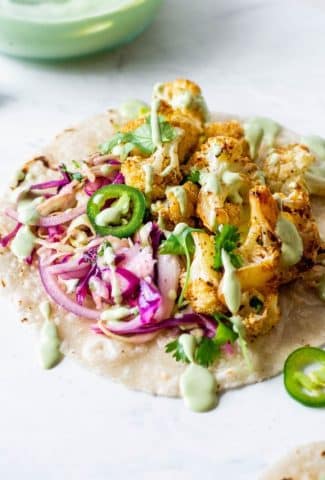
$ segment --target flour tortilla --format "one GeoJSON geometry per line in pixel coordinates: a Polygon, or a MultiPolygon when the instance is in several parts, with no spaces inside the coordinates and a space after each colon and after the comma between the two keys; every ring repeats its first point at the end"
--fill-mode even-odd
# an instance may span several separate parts
{"type": "MultiPolygon", "coordinates": [[[[185,367],[173,359],[171,355],[164,352],[164,347],[169,337],[163,333],[150,343],[142,345],[130,345],[90,332],[90,321],[76,317],[55,305],[53,318],[57,324],[62,342],[62,350],[65,355],[72,357],[96,372],[109,377],[131,388],[159,395],[172,396],[179,396],[179,378],[185,367]]],[[[241,355],[237,354],[221,359],[213,369],[217,381],[221,390],[232,388],[260,381],[278,374],[282,369],[285,360],[290,352],[300,346],[308,344],[317,346],[325,344],[325,325],[324,304],[316,297],[315,293],[299,282],[282,288],[281,299],[282,320],[270,333],[254,341],[251,346],[251,354],[254,370],[249,371],[241,355]]],[[[40,328],[43,321],[38,308],[40,302],[46,300],[46,294],[40,282],[38,271],[34,266],[30,267],[18,262],[11,253],[6,250],[0,254],[0,283],[6,288],[1,289],[6,296],[12,296],[18,304],[24,323],[33,324],[40,328]]],[[[113,121],[119,121],[116,112],[111,111],[92,118],[75,128],[63,131],[42,153],[52,164],[63,163],[70,164],[72,160],[81,160],[97,150],[97,146],[113,134],[113,121]]],[[[315,203],[315,212],[319,221],[320,228],[325,239],[325,213],[322,209],[325,201],[318,199],[315,203]]],[[[291,131],[283,130],[276,142],[284,143],[300,140],[291,131]]],[[[8,219],[1,216],[0,221],[1,231],[8,230],[8,219]]],[[[213,120],[223,120],[236,117],[231,115],[217,114],[213,120]]]]}
{"type": "Polygon", "coordinates": [[[280,462],[275,465],[266,473],[259,480],[325,480],[325,442],[318,442],[298,447],[283,458],[280,462]]]}

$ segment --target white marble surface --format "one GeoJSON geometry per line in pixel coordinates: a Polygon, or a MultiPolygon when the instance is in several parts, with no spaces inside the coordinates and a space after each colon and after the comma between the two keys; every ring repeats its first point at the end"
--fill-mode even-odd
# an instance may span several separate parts
{"type": "MultiPolygon", "coordinates": [[[[266,465],[296,444],[323,439],[325,412],[304,408],[290,399],[284,391],[281,378],[223,395],[218,408],[209,414],[197,415],[188,412],[180,401],[157,398],[132,392],[88,372],[68,360],[51,372],[44,372],[38,367],[35,334],[17,322],[14,310],[6,301],[1,301],[0,394],[0,478],[4,480],[26,479],[30,480],[75,479],[79,480],[130,479],[139,480],[154,479],[189,480],[201,477],[207,480],[219,478],[242,480],[255,480],[266,465]]],[[[200,83],[212,108],[241,114],[256,113],[271,116],[299,131],[325,135],[325,47],[325,11],[304,1],[223,0],[167,0],[154,25],[132,44],[114,52],[66,64],[36,64],[0,57],[0,180],[2,186],[13,168],[37,150],[62,128],[129,97],[149,98],[152,82],[184,75],[200,83]]]]}

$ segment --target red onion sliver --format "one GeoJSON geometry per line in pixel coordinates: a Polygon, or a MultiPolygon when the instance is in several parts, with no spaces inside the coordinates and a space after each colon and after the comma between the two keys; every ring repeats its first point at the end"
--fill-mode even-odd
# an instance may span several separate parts
{"type": "MultiPolygon", "coordinates": [[[[39,218],[37,222],[35,222],[35,226],[49,227],[59,225],[70,221],[86,212],[86,206],[81,206],[70,210],[71,211],[64,212],[59,214],[42,217],[39,218]]],[[[18,214],[15,210],[11,208],[5,209],[5,214],[9,217],[19,222],[18,214]]]]}
{"type": "Polygon", "coordinates": [[[40,264],[39,269],[40,277],[44,287],[47,293],[54,302],[66,310],[70,312],[79,317],[97,321],[100,319],[100,312],[96,310],[81,306],[73,300],[65,293],[61,289],[56,278],[48,272],[48,269],[40,264]]]}

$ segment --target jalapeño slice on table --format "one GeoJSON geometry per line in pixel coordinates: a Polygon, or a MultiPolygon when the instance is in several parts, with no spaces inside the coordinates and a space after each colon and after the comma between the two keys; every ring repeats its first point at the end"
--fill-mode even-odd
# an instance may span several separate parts
{"type": "Polygon", "coordinates": [[[144,195],[138,190],[132,187],[125,185],[116,184],[106,186],[96,191],[89,200],[87,206],[87,215],[97,234],[101,236],[111,235],[122,238],[131,236],[142,224],[146,207],[144,195]]]}
{"type": "Polygon", "coordinates": [[[321,349],[313,347],[302,347],[291,353],[287,359],[284,366],[284,380],[285,386],[288,392],[293,398],[307,406],[314,407],[325,407],[325,351],[321,349]]]}

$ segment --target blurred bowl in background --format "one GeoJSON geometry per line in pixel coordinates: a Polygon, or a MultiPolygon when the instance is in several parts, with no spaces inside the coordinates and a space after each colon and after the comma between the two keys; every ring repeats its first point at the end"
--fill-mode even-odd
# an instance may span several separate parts
{"type": "Polygon", "coordinates": [[[162,0],[4,0],[0,0],[0,51],[15,56],[40,59],[62,59],[85,55],[104,50],[113,48],[131,41],[145,29],[152,21],[162,0]]]}

